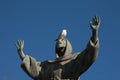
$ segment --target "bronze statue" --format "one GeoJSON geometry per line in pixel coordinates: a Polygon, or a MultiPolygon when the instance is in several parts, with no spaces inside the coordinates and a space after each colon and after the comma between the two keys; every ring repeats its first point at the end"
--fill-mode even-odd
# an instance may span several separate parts
{"type": "Polygon", "coordinates": [[[16,45],[18,53],[22,61],[21,67],[32,79],[37,80],[76,80],[80,79],[81,74],[82,74],[90,67],[97,57],[98,53],[99,44],[98,33],[98,29],[100,24],[100,20],[98,16],[94,16],[96,17],[93,17],[92,21],[90,21],[90,26],[92,30],[92,36],[89,41],[86,47],[82,52],[77,52],[79,53],[72,54],[72,47],[70,43],[66,38],[66,34],[67,34],[66,30],[63,30],[59,36],[56,40],[56,59],[54,60],[49,60],[42,62],[36,61],[35,58],[32,57],[24,54],[23,50],[24,46],[24,41],[21,40],[20,39],[16,45]]]}

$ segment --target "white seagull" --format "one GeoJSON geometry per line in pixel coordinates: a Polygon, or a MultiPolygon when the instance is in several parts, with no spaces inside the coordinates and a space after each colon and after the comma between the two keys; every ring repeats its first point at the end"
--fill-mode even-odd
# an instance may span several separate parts
{"type": "Polygon", "coordinates": [[[63,29],[58,38],[58,39],[55,40],[61,39],[59,38],[65,38],[67,34],[67,30],[65,29],[63,29]]]}
{"type": "Polygon", "coordinates": [[[67,32],[67,30],[65,29],[63,29],[61,35],[64,35],[66,38],[67,32]]]}

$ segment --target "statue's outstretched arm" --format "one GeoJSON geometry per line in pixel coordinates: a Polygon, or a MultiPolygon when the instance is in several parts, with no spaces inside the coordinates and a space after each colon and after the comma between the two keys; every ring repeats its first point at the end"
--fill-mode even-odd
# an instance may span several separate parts
{"type": "Polygon", "coordinates": [[[35,61],[37,60],[32,57],[24,54],[23,50],[24,46],[24,41],[22,40],[18,40],[18,43],[16,45],[18,53],[22,61],[21,67],[28,75],[34,79],[38,76],[39,76],[39,72],[41,71],[41,66],[40,65],[41,63],[37,61],[35,61]]]}
{"type": "Polygon", "coordinates": [[[22,40],[18,40],[17,44],[16,45],[17,50],[19,55],[22,61],[24,59],[25,55],[23,51],[24,45],[24,41],[22,40]]]}
{"type": "Polygon", "coordinates": [[[85,50],[86,54],[85,52],[86,57],[85,55],[86,63],[88,63],[86,62],[93,63],[97,57],[98,53],[99,44],[98,31],[100,24],[100,18],[98,16],[94,16],[92,20],[91,22],[90,20],[90,26],[92,30],[92,35],[90,40],[86,48],[86,52],[85,50]]]}
{"type": "Polygon", "coordinates": [[[80,74],[81,74],[87,70],[95,60],[97,58],[99,45],[98,34],[98,29],[100,24],[100,20],[98,16],[94,16],[96,17],[93,17],[92,21],[90,21],[90,26],[92,30],[92,34],[91,38],[88,43],[86,49],[79,54],[76,59],[77,63],[79,63],[80,67],[81,65],[80,70],[81,71],[80,74]]]}

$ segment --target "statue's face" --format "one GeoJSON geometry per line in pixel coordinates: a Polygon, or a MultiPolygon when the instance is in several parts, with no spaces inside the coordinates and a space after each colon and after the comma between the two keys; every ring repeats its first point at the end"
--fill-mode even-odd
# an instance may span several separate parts
{"type": "Polygon", "coordinates": [[[61,50],[59,49],[62,49],[66,47],[66,39],[65,38],[61,38],[56,40],[57,42],[56,43],[57,47],[56,45],[57,49],[61,50]]]}

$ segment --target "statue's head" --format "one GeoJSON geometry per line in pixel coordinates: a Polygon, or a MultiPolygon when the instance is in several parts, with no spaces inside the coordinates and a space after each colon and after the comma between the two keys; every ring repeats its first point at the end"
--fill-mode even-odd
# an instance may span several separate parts
{"type": "Polygon", "coordinates": [[[66,38],[67,32],[65,29],[63,29],[59,36],[56,40],[56,58],[63,57],[70,55],[72,51],[72,47],[70,43],[66,38]]]}

